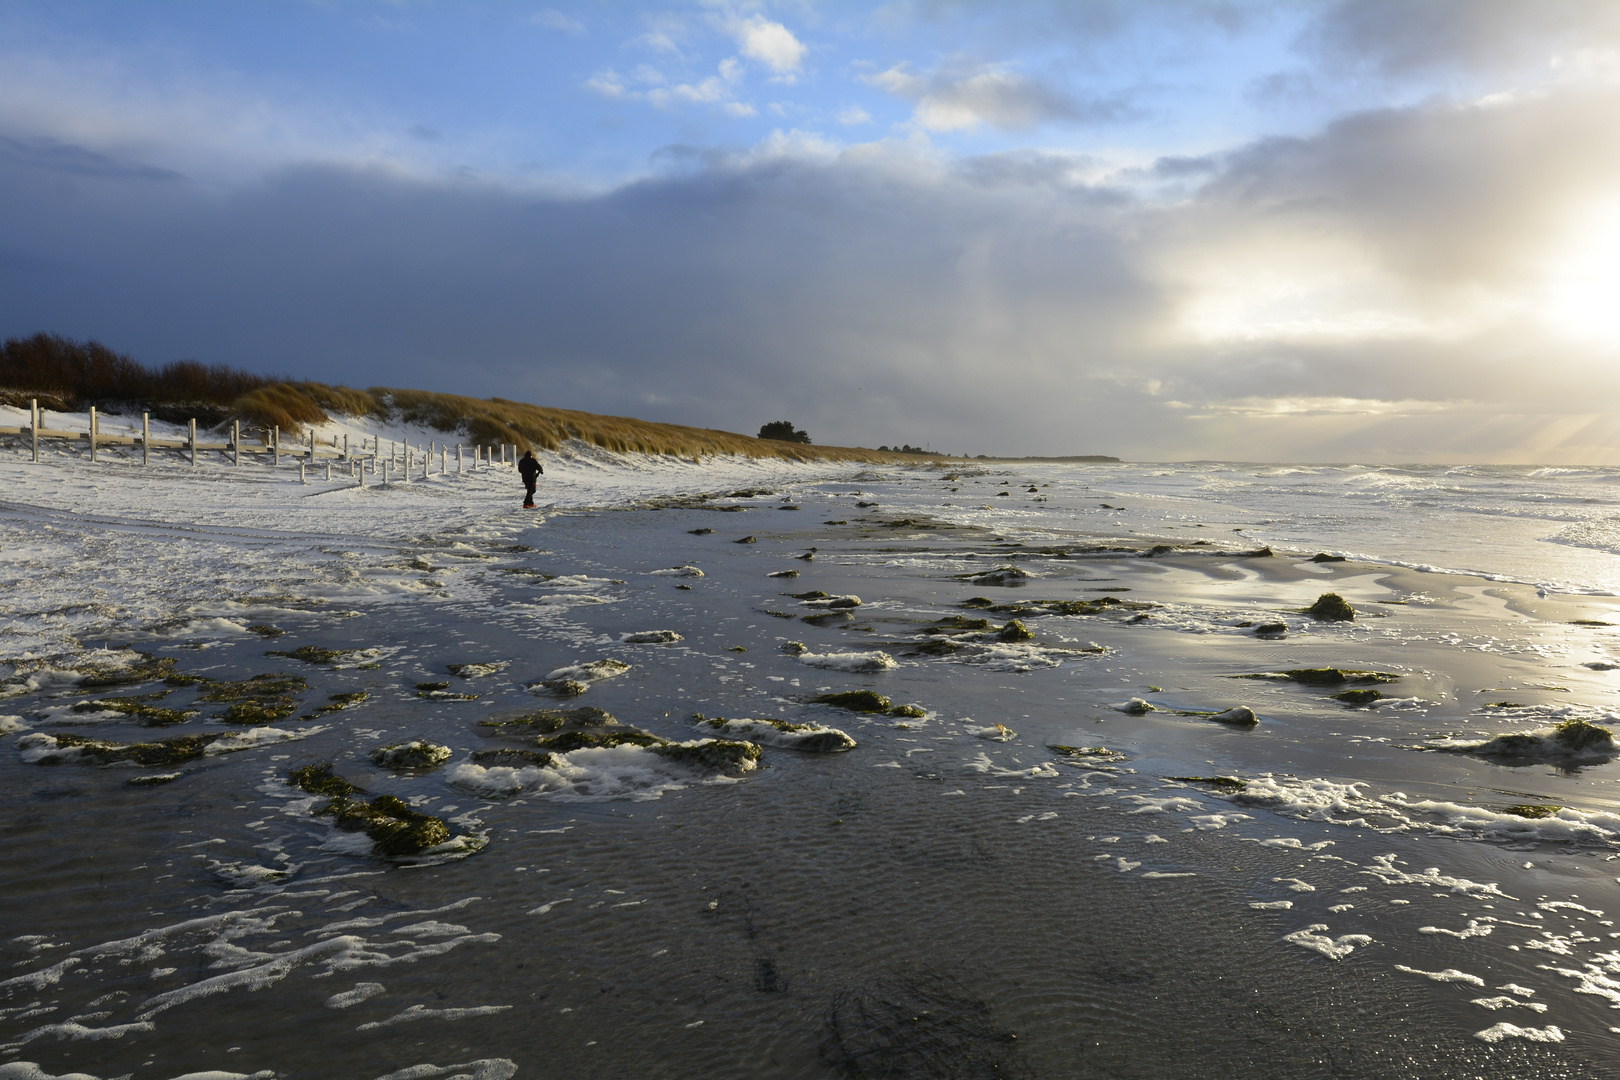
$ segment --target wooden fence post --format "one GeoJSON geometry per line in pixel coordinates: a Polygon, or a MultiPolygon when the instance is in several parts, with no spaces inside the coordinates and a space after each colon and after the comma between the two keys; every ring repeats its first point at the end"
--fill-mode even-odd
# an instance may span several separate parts
{"type": "Polygon", "coordinates": [[[346,432],[343,436],[342,456],[345,461],[349,460],[349,437],[346,432]]]}
{"type": "Polygon", "coordinates": [[[273,441],[272,446],[275,466],[279,467],[280,461],[279,434],[279,425],[274,425],[272,430],[273,432],[273,441]]]}
{"type": "Polygon", "coordinates": [[[89,429],[90,457],[92,463],[97,462],[97,409],[91,405],[89,412],[89,429]]]}
{"type": "Polygon", "coordinates": [[[189,441],[191,465],[196,467],[197,461],[197,422],[195,418],[189,420],[189,441]]]}
{"type": "Polygon", "coordinates": [[[40,419],[42,412],[36,399],[31,399],[31,415],[32,457],[33,463],[38,463],[40,459],[39,454],[39,433],[40,419]]]}
{"type": "Polygon", "coordinates": [[[316,456],[316,434],[314,429],[310,427],[309,432],[308,458],[310,463],[314,463],[316,456]]]}
{"type": "Polygon", "coordinates": [[[142,442],[143,452],[143,466],[150,466],[150,416],[149,412],[143,412],[142,442]]]}
{"type": "Polygon", "coordinates": [[[240,467],[240,420],[233,421],[232,438],[233,466],[240,467]]]}

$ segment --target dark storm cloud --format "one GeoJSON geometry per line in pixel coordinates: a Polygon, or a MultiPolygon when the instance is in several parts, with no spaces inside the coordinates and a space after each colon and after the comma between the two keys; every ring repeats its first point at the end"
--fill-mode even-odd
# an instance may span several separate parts
{"type": "Polygon", "coordinates": [[[1333,63],[1363,67],[1394,76],[1408,76],[1436,70],[1487,70],[1544,62],[1550,54],[1570,49],[1612,47],[1620,40],[1620,6],[1596,0],[1340,0],[1327,4],[1301,37],[1300,46],[1316,57],[1333,63]]]}
{"type": "Polygon", "coordinates": [[[987,418],[1004,406],[981,401],[986,390],[1016,413],[1019,379],[1098,350],[1127,347],[1132,324],[1152,311],[1153,291],[1129,272],[1114,237],[1078,216],[956,183],[910,180],[889,170],[782,159],[645,181],[597,198],[559,199],[405,181],[380,173],[303,169],[224,195],[173,186],[149,192],[106,179],[62,185],[39,169],[0,163],[0,227],[17,251],[49,256],[47,269],[0,270],[0,329],[9,334],[44,329],[97,337],[154,362],[182,354],[351,383],[417,385],[747,430],[787,410],[829,439],[925,438],[941,413],[987,418]]]}
{"type": "Polygon", "coordinates": [[[183,179],[181,174],[172,170],[124,160],[77,146],[46,138],[16,138],[0,135],[0,167],[73,177],[154,181],[163,182],[183,179]]]}

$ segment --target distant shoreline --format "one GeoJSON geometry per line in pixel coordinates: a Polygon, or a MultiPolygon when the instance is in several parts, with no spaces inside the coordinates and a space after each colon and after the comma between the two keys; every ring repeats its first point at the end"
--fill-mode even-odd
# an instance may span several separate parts
{"type": "Polygon", "coordinates": [[[994,456],[976,456],[970,460],[976,461],[1017,462],[1070,462],[1093,463],[1124,463],[1121,458],[1104,455],[1069,455],[1067,456],[1028,456],[1016,457],[994,456]]]}

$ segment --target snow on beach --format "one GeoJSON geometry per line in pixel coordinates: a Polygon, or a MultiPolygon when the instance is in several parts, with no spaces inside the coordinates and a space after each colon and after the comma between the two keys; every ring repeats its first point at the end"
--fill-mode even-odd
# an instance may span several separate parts
{"type": "MultiPolygon", "coordinates": [[[[0,600],[9,656],[50,652],[83,633],[176,637],[208,630],[245,635],[247,625],[273,616],[289,592],[327,607],[454,598],[454,567],[504,544],[551,513],[629,507],[666,496],[818,480],[862,471],[856,466],[726,457],[697,462],[645,454],[615,454],[576,441],[559,453],[542,453],[541,511],[518,517],[523,488],[511,465],[474,466],[470,446],[458,471],[452,442],[441,473],[439,453],[427,454],[428,476],[422,476],[425,448],[446,446],[444,432],[351,419],[315,428],[317,441],[360,444],[416,448],[412,478],[383,485],[375,474],[353,479],[341,463],[327,480],[325,458],[300,482],[296,456],[288,453],[278,468],[263,454],[246,455],[239,467],[220,451],[203,451],[197,467],[179,450],[154,450],[150,466],[129,446],[102,446],[92,466],[86,444],[45,440],[40,465],[29,463],[25,447],[0,450],[0,569],[29,586],[0,600]],[[443,572],[435,579],[405,556],[419,553],[443,572]],[[421,546],[424,536],[455,536],[451,545],[421,546]]],[[[140,420],[104,415],[98,427],[104,435],[140,430],[140,420]]],[[[88,415],[49,414],[43,426],[88,431],[88,415]]],[[[27,410],[0,407],[0,426],[27,424],[27,410]]],[[[153,438],[183,438],[184,427],[153,422],[153,438]]]]}

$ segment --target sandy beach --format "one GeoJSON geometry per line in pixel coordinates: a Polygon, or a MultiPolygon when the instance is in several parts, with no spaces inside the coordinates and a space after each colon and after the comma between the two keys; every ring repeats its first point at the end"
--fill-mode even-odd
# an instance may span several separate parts
{"type": "MultiPolygon", "coordinates": [[[[1613,726],[1613,596],[1518,573],[1511,534],[1482,566],[1416,568],[1406,549],[1453,534],[1460,513],[1391,538],[1387,561],[1299,540],[1308,523],[1260,516],[1230,482],[1224,499],[1169,493],[1162,467],[947,462],[908,468],[637,458],[577,449],[547,458],[539,512],[520,512],[521,485],[501,467],[383,487],[299,482],[287,468],[5,457],[0,539],[4,580],[4,896],[10,920],[0,1043],[17,1076],[916,1076],[1601,1076],[1614,1044],[1613,860],[1620,852],[1613,741],[1565,733],[1613,726]],[[1303,612],[1328,592],[1350,603],[1353,621],[1321,621],[1303,612]],[[366,808],[396,796],[399,817],[366,808]]],[[[1543,543],[1566,576],[1580,557],[1543,543]]]]}

